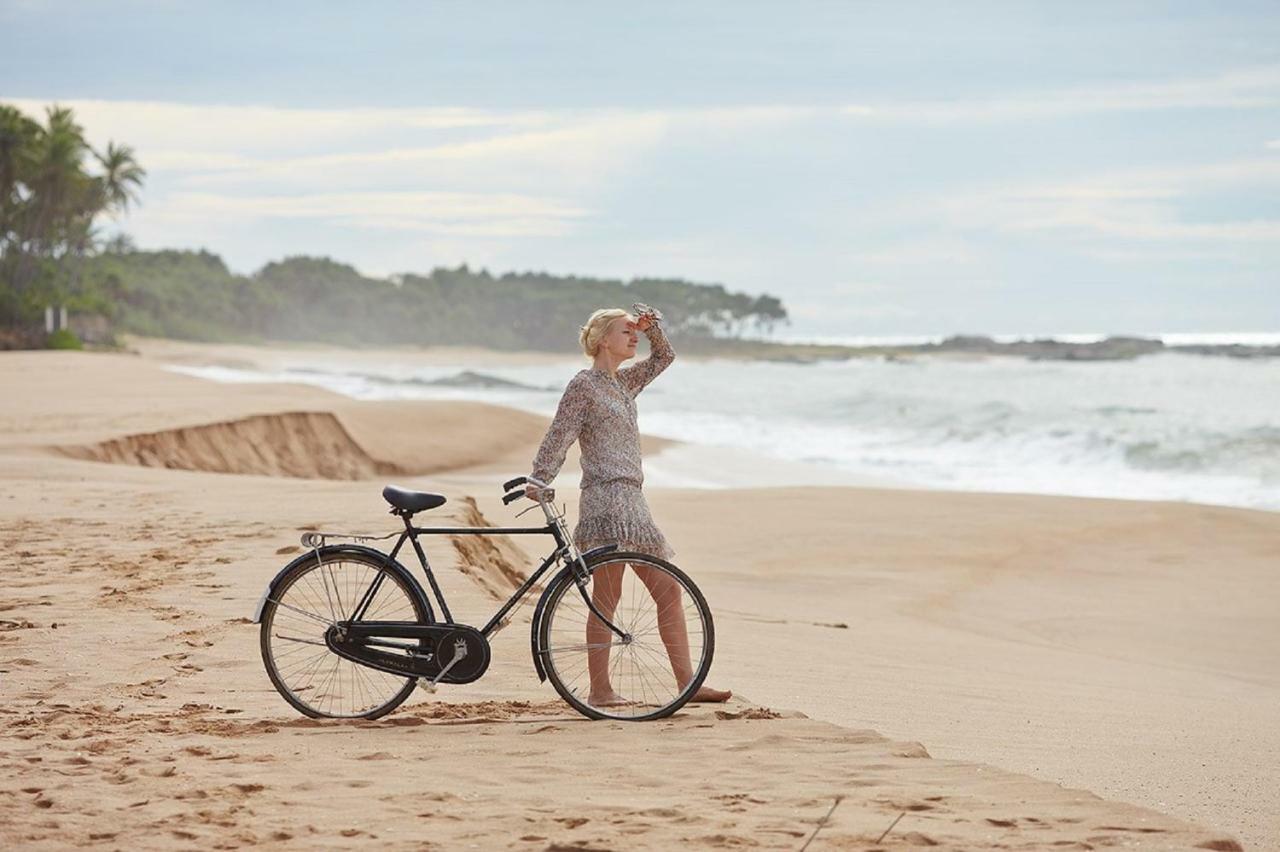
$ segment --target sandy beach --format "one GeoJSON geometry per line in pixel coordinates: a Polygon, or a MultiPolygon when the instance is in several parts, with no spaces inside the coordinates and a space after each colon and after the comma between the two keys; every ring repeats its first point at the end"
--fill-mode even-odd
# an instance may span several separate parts
{"type": "MultiPolygon", "coordinates": [[[[710,681],[736,691],[729,705],[691,705],[670,719],[650,724],[594,723],[577,716],[532,670],[527,606],[493,642],[494,664],[479,683],[414,697],[379,722],[316,721],[300,717],[274,692],[262,668],[252,610],[271,575],[300,551],[300,532],[314,528],[390,533],[396,528],[378,492],[386,481],[447,494],[450,502],[422,522],[511,524],[517,509],[501,505],[500,481],[526,472],[546,419],[478,403],[356,402],[311,386],[216,383],[163,370],[163,363],[262,363],[269,350],[150,342],[138,354],[0,353],[0,516],[6,583],[0,597],[0,844],[7,848],[230,848],[269,842],[284,848],[529,849],[809,848],[1280,849],[1280,618],[1280,514],[1187,504],[806,485],[649,491],[655,516],[717,614],[717,657],[710,681]]],[[[481,624],[533,562],[535,544],[521,538],[484,554],[456,544],[429,551],[458,620],[481,624]]],[[[698,449],[648,438],[645,457],[659,467],[698,449]]],[[[556,485],[574,516],[577,474],[572,458],[556,485]]]]}

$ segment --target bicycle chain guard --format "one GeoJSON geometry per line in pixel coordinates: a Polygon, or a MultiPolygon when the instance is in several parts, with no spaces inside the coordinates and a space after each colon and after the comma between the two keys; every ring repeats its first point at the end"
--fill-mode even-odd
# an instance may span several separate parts
{"type": "Polygon", "coordinates": [[[333,653],[350,661],[391,674],[457,684],[473,682],[484,674],[490,662],[491,654],[488,640],[476,629],[467,625],[449,624],[426,625],[412,622],[355,621],[337,623],[325,631],[325,643],[333,653]],[[408,653],[372,643],[396,639],[418,641],[417,648],[404,643],[408,653]]]}

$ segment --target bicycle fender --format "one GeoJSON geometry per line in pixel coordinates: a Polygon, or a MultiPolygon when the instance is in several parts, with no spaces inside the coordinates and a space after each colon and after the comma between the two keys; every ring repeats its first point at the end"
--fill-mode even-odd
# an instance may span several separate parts
{"type": "MultiPolygon", "coordinates": [[[[396,575],[403,580],[410,591],[419,601],[430,618],[434,622],[434,611],[421,586],[411,573],[399,562],[390,558],[388,554],[369,547],[353,544],[325,545],[318,550],[319,556],[344,553],[365,555],[382,564],[387,571],[396,575]]],[[[317,558],[317,551],[313,549],[300,555],[281,569],[267,585],[258,602],[252,618],[253,623],[260,623],[266,602],[286,575],[299,565],[317,558]]]]}
{"type": "MultiPolygon", "coordinates": [[[[566,576],[572,579],[573,573],[571,568],[567,567],[561,569],[546,587],[537,604],[531,623],[531,652],[535,670],[541,683],[546,681],[546,671],[538,645],[538,636],[542,619],[550,592],[558,586],[566,576]]],[[[603,545],[592,549],[582,554],[583,560],[590,566],[593,561],[604,555],[617,550],[618,545],[603,545]]]]}

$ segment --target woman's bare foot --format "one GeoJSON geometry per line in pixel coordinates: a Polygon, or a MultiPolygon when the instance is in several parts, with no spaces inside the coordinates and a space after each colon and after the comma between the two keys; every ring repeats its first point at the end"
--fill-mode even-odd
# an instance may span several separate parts
{"type": "Polygon", "coordinates": [[[706,686],[701,686],[690,701],[701,703],[720,703],[728,701],[732,696],[731,690],[719,690],[706,686]]]}
{"type": "Polygon", "coordinates": [[[589,705],[596,707],[611,707],[622,706],[635,703],[612,691],[600,697],[590,696],[588,700],[589,705]]]}

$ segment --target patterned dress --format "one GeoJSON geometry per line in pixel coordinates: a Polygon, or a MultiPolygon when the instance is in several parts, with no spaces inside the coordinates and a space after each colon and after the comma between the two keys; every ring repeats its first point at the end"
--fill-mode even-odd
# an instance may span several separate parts
{"type": "Polygon", "coordinates": [[[643,476],[635,397],[674,360],[675,355],[657,320],[644,331],[651,345],[650,358],[617,371],[616,376],[598,368],[583,369],[568,383],[555,416],[533,462],[532,476],[549,484],[562,467],[568,449],[576,439],[580,445],[582,475],[579,520],[574,533],[575,542],[582,551],[604,544],[617,544],[620,550],[640,552],[670,560],[675,554],[653,520],[642,492],[643,476]]]}

